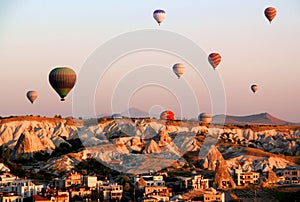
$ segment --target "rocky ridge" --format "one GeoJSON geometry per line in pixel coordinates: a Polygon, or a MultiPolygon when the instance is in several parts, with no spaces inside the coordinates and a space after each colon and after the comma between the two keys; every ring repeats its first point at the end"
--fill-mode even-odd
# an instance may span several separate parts
{"type": "MultiPolygon", "coordinates": [[[[75,121],[64,119],[57,119],[34,117],[18,117],[18,118],[3,120],[0,123],[0,145],[8,146],[13,150],[11,158],[16,159],[21,156],[26,157],[31,156],[37,152],[48,152],[50,153],[62,143],[69,144],[67,140],[79,138],[84,146],[84,150],[80,152],[79,159],[85,159],[89,157],[96,157],[101,161],[110,165],[115,159],[119,159],[124,168],[120,165],[113,165],[120,169],[124,169],[128,171],[140,166],[140,172],[148,168],[142,161],[147,162],[154,166],[158,161],[161,166],[156,168],[158,169],[164,166],[171,166],[182,165],[186,162],[181,156],[185,153],[191,151],[199,151],[207,134],[212,130],[220,141],[229,144],[256,148],[263,151],[279,154],[299,155],[300,147],[300,130],[297,126],[276,127],[278,126],[262,127],[247,127],[227,126],[223,127],[216,125],[202,125],[197,122],[181,122],[177,121],[169,122],[153,119],[102,119],[95,121],[75,121]],[[129,167],[126,163],[130,163],[129,167]]],[[[239,147],[228,150],[218,147],[225,159],[230,170],[238,161],[245,161],[244,165],[245,169],[259,170],[266,170],[273,167],[283,168],[294,163],[278,156],[258,157],[254,155],[242,154],[239,147]],[[229,150],[236,154],[227,159],[226,156],[229,150]]],[[[209,155],[204,162],[204,167],[214,170],[216,169],[216,162],[221,160],[220,155],[209,155]]],[[[69,164],[74,165],[77,161],[69,164]]]]}

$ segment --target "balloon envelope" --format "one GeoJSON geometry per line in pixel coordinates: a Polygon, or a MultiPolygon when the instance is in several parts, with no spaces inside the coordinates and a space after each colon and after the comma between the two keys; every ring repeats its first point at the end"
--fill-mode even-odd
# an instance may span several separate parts
{"type": "Polygon", "coordinates": [[[50,84],[52,87],[58,94],[61,98],[61,101],[64,101],[64,99],[72,89],[74,87],[76,80],[76,73],[71,69],[67,67],[56,67],[58,68],[54,68],[49,74],[49,80],[50,84]]]}
{"type": "Polygon", "coordinates": [[[153,17],[157,22],[159,25],[162,23],[166,16],[166,14],[164,10],[158,9],[157,11],[156,9],[153,13],[153,17]]]}
{"type": "Polygon", "coordinates": [[[208,57],[209,62],[213,67],[214,69],[220,64],[221,60],[221,55],[218,53],[210,53],[208,57]]]}
{"type": "Polygon", "coordinates": [[[202,113],[198,116],[198,120],[205,123],[210,123],[212,121],[212,117],[211,114],[207,113],[202,113]]]}
{"type": "Polygon", "coordinates": [[[185,70],[185,66],[183,64],[179,63],[178,63],[174,65],[173,68],[174,73],[176,74],[179,79],[182,75],[183,75],[185,70]]]}
{"type": "Polygon", "coordinates": [[[251,89],[253,92],[253,93],[257,92],[258,89],[258,85],[254,84],[252,86],[251,84],[251,89]]]}
{"type": "Polygon", "coordinates": [[[120,114],[113,114],[112,117],[114,119],[122,119],[124,117],[120,114]]]}
{"type": "Polygon", "coordinates": [[[32,91],[28,91],[26,94],[27,97],[29,101],[33,104],[36,99],[37,99],[38,95],[37,91],[31,90],[32,91]]]}
{"type": "Polygon", "coordinates": [[[167,111],[162,112],[160,116],[161,119],[164,120],[175,120],[176,118],[175,119],[175,115],[172,111],[168,110],[165,110],[167,111]]]}
{"type": "Polygon", "coordinates": [[[275,17],[277,13],[277,12],[276,8],[272,7],[269,7],[265,9],[264,13],[266,17],[269,21],[271,24],[272,21],[275,17]]]}

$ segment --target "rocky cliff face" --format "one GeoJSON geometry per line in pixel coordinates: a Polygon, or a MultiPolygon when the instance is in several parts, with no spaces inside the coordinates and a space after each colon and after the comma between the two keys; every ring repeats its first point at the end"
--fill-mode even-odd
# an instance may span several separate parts
{"type": "Polygon", "coordinates": [[[73,137],[75,131],[79,128],[73,124],[68,123],[68,120],[64,119],[31,117],[19,117],[17,118],[5,119],[0,122],[0,145],[4,145],[8,146],[12,148],[15,147],[18,141],[22,134],[31,138],[38,138],[45,147],[40,149],[45,150],[51,145],[58,146],[61,142],[65,142],[63,138],[68,139],[73,137]]]}
{"type": "Polygon", "coordinates": [[[240,144],[244,146],[256,148],[273,153],[281,154],[296,155],[300,155],[300,131],[298,127],[282,127],[282,129],[278,129],[275,125],[273,128],[269,128],[265,130],[261,130],[257,131],[249,128],[244,129],[242,128],[226,128],[220,135],[220,137],[224,142],[240,144]]]}
{"type": "MultiPolygon", "coordinates": [[[[56,119],[36,117],[20,117],[11,119],[2,119],[0,122],[0,145],[5,145],[13,149],[12,160],[21,156],[30,157],[37,151],[51,152],[62,143],[69,139],[80,138],[85,148],[85,153],[95,154],[102,161],[108,163],[116,159],[120,159],[124,162],[135,159],[135,164],[141,164],[141,160],[149,158],[155,156],[162,166],[173,164],[179,165],[184,164],[184,159],[180,158],[188,151],[199,151],[207,135],[212,131],[221,142],[229,143],[232,145],[240,145],[274,153],[296,155],[300,155],[300,130],[298,127],[256,126],[246,127],[226,126],[223,128],[205,125],[200,125],[196,122],[167,122],[159,120],[141,119],[105,119],[90,121],[73,121],[65,119],[56,119]],[[166,159],[165,163],[160,159],[166,159]]],[[[222,154],[214,150],[211,151],[204,160],[203,166],[208,169],[215,170],[217,161],[222,161],[224,155],[229,168],[234,167],[237,161],[244,161],[244,169],[253,170],[267,170],[272,167],[283,168],[293,163],[285,159],[277,156],[257,156],[241,152],[238,148],[219,148],[222,154]],[[230,150],[234,153],[229,154],[230,150]]],[[[83,160],[86,154],[81,154],[83,160]]]]}

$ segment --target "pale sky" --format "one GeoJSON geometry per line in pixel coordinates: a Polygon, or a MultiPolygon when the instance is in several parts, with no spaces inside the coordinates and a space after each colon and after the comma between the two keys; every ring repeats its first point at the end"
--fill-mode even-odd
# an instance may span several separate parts
{"type": "MultiPolygon", "coordinates": [[[[273,0],[194,0],[184,1],[180,0],[148,1],[134,0],[130,1],[118,0],[92,0],[88,1],[60,0],[2,0],[0,4],[0,66],[1,116],[33,114],[47,116],[58,114],[69,117],[73,112],[73,90],[68,95],[65,102],[61,102],[58,96],[49,85],[48,74],[55,66],[68,66],[75,70],[79,77],[81,68],[97,48],[106,42],[120,35],[138,30],[149,29],[165,30],[184,36],[195,43],[207,54],[214,51],[219,52],[222,56],[222,60],[215,73],[220,76],[226,97],[226,113],[233,115],[246,115],[267,112],[286,121],[300,122],[300,59],[300,0],[277,1],[273,0]],[[160,27],[152,18],[154,9],[164,9],[168,15],[160,27]],[[271,26],[264,15],[264,9],[270,6],[276,7],[278,13],[271,26]],[[24,95],[31,89],[37,90],[40,96],[32,106],[24,95]],[[259,90],[255,95],[249,90],[252,83],[259,84],[259,90]]],[[[205,79],[194,75],[191,65],[187,64],[185,75],[178,81],[172,71],[172,63],[185,62],[182,58],[166,53],[150,52],[131,53],[116,61],[104,77],[100,78],[95,95],[95,110],[97,114],[122,112],[128,107],[136,107],[147,112],[157,106],[170,109],[181,116],[191,118],[204,111],[214,112],[209,89],[205,84],[205,79]],[[164,81],[169,81],[174,89],[158,85],[142,85],[141,81],[148,81],[151,76],[164,81]],[[198,106],[186,106],[184,99],[196,100],[198,106]],[[157,71],[158,78],[146,72],[146,68],[155,70],[161,68],[161,72],[157,71]],[[134,89],[134,93],[129,95],[122,88],[127,85],[134,89]],[[125,75],[123,67],[130,67],[131,72],[125,75]],[[124,100],[122,98],[122,93],[112,96],[113,92],[123,92],[124,100]],[[137,76],[139,79],[135,86],[133,81],[137,76]],[[194,91],[189,91],[191,85],[194,91]]],[[[207,66],[202,68],[212,68],[207,66]]]]}

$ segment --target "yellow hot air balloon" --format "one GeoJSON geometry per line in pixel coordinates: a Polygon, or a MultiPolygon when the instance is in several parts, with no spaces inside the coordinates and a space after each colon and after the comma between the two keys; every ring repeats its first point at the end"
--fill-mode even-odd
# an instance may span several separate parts
{"type": "Polygon", "coordinates": [[[37,91],[31,90],[27,92],[26,95],[29,101],[33,104],[36,99],[37,99],[38,95],[37,91]]]}
{"type": "Polygon", "coordinates": [[[185,70],[185,66],[183,64],[179,63],[173,65],[173,70],[174,72],[177,76],[179,78],[183,75],[185,70]]]}

